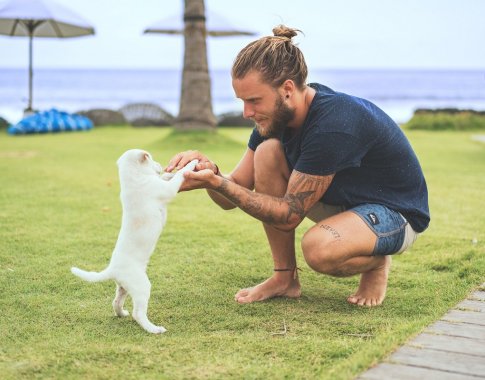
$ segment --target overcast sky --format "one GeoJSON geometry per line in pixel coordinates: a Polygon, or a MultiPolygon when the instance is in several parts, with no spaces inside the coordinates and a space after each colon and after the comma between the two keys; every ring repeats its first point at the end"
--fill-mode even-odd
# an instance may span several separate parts
{"type": "MultiPolygon", "coordinates": [[[[271,34],[272,27],[281,23],[303,30],[304,34],[295,39],[305,55],[309,68],[427,68],[450,69],[485,69],[485,0],[296,0],[205,0],[206,8],[216,12],[237,28],[254,31],[260,36],[271,34]]],[[[143,30],[155,22],[170,16],[182,17],[183,0],[54,0],[67,6],[92,24],[97,32],[94,36],[66,39],[37,38],[34,42],[34,67],[87,68],[179,68],[183,60],[183,41],[181,36],[143,34],[143,30]]],[[[211,68],[229,68],[237,52],[255,37],[221,37],[208,39],[209,64],[211,68]]],[[[28,63],[28,38],[0,36],[0,67],[26,68],[28,63]]]]}

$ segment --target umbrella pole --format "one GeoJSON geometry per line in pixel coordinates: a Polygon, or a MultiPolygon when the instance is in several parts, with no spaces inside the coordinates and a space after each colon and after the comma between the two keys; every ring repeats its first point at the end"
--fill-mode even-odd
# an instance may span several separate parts
{"type": "Polygon", "coordinates": [[[29,97],[27,111],[32,111],[32,106],[33,86],[33,70],[32,66],[33,60],[33,32],[30,32],[29,35],[29,97]]]}

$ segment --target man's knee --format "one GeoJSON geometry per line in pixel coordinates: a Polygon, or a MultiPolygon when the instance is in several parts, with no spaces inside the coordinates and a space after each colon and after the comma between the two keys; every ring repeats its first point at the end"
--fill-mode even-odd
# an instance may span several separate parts
{"type": "Polygon", "coordinates": [[[312,269],[318,272],[330,275],[337,276],[339,275],[338,261],[336,258],[336,245],[334,241],[327,239],[324,234],[319,234],[316,226],[306,232],[302,239],[301,244],[302,252],[306,262],[312,269]]]}
{"type": "Polygon", "coordinates": [[[255,187],[256,191],[277,196],[282,196],[286,191],[290,173],[280,140],[274,139],[269,139],[260,144],[256,149],[254,158],[255,180],[255,187]]]}
{"type": "Polygon", "coordinates": [[[254,159],[256,168],[261,167],[272,165],[273,166],[277,166],[280,162],[279,158],[284,157],[283,148],[281,142],[278,140],[273,138],[264,141],[256,148],[255,153],[254,159]]]}

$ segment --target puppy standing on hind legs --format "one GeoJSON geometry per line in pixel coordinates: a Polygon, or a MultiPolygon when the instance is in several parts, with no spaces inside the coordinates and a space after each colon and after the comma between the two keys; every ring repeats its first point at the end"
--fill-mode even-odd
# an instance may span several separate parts
{"type": "Polygon", "coordinates": [[[119,175],[121,191],[120,195],[123,212],[121,229],[108,267],[100,272],[88,272],[75,267],[71,268],[71,272],[86,281],[95,282],[113,279],[117,284],[113,307],[116,315],[122,317],[130,315],[123,307],[126,298],[129,294],[133,301],[133,318],[148,332],[158,334],[166,331],[164,327],[155,325],[148,320],[147,313],[151,285],[146,272],[147,266],[166,221],[167,213],[167,203],[176,196],[184,180],[183,173],[194,170],[198,160],[192,161],[174,175],[167,174],[160,176],[162,169],[159,163],[155,162],[147,151],[136,149],[126,151],[118,160],[119,175]]]}

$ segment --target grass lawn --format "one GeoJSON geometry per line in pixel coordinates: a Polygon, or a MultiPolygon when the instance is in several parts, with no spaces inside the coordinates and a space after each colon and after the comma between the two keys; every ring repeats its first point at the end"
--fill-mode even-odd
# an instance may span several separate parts
{"type": "MultiPolygon", "coordinates": [[[[0,350],[0,378],[5,379],[31,378],[100,379],[116,378],[131,379],[351,379],[381,359],[443,314],[485,281],[485,145],[471,140],[469,132],[449,132],[406,131],[421,161],[429,186],[432,223],[407,254],[394,258],[387,298],[381,307],[369,309],[348,305],[345,299],[357,286],[358,278],[337,279],[313,273],[305,264],[297,244],[303,294],[300,300],[277,299],[250,305],[238,305],[232,297],[238,289],[261,282],[272,274],[272,264],[262,228],[259,223],[239,210],[224,212],[214,205],[203,190],[180,194],[168,208],[168,221],[149,266],[152,291],[148,315],[154,323],[164,325],[169,331],[159,336],[147,334],[130,318],[114,318],[111,306],[115,286],[113,282],[90,284],[70,274],[72,264],[90,270],[100,270],[107,265],[119,231],[121,218],[116,160],[128,148],[148,149],[163,166],[175,152],[188,149],[200,149],[218,163],[223,172],[232,169],[246,148],[250,129],[221,129],[216,135],[196,134],[171,134],[169,129],[104,128],[85,132],[13,137],[0,134],[0,350]]],[[[297,230],[298,239],[310,225],[306,220],[297,230]]]]}

